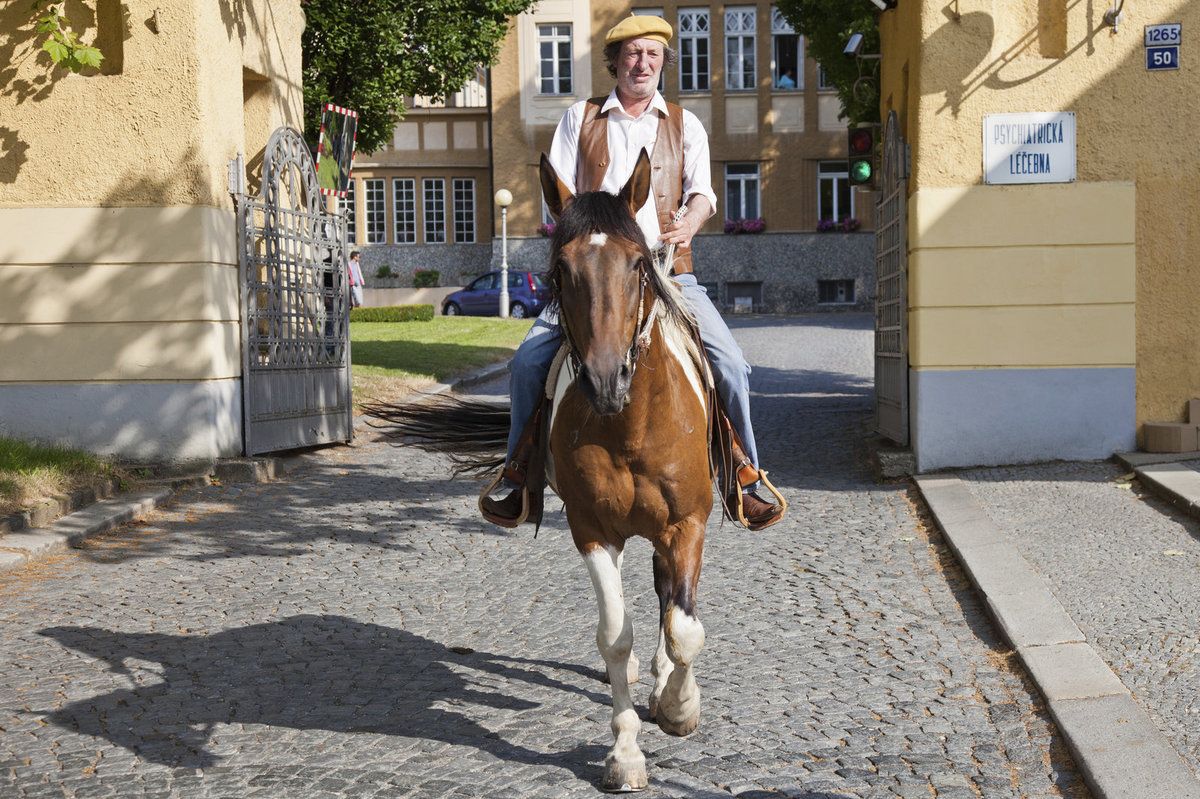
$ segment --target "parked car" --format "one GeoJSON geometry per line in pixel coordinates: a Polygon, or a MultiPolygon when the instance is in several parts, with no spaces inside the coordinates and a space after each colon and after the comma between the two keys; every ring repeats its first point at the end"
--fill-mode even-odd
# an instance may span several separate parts
{"type": "MultiPolygon", "coordinates": [[[[465,288],[448,295],[443,302],[442,313],[447,316],[460,315],[492,316],[499,314],[500,285],[500,271],[494,271],[481,276],[465,288]]],[[[512,318],[525,318],[538,315],[551,296],[549,289],[539,274],[523,271],[510,271],[508,275],[509,313],[512,318]]]]}

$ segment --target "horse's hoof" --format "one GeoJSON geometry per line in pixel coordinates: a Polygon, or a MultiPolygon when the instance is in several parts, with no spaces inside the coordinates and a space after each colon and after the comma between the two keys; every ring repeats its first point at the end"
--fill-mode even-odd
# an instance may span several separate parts
{"type": "Polygon", "coordinates": [[[697,729],[700,718],[698,710],[694,715],[679,722],[672,721],[664,715],[658,715],[657,722],[661,730],[670,735],[682,737],[689,735],[697,729]]]}
{"type": "Polygon", "coordinates": [[[640,756],[636,759],[624,762],[620,762],[610,755],[605,762],[604,775],[601,786],[605,792],[616,793],[640,792],[646,789],[648,784],[646,767],[644,757],[640,756]]]}

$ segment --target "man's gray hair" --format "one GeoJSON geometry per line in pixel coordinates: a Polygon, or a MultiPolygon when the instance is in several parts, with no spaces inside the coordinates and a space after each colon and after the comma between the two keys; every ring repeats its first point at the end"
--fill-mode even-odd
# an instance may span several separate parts
{"type": "MultiPolygon", "coordinates": [[[[611,77],[615,78],[617,74],[616,64],[619,57],[621,48],[624,42],[612,42],[605,47],[603,52],[607,70],[611,77]]],[[[664,45],[664,66],[673,65],[678,62],[678,54],[674,49],[668,46],[664,45]]]]}

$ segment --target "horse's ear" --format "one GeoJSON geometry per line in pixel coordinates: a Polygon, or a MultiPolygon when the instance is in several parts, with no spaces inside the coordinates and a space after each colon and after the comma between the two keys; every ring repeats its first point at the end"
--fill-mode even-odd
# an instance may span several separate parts
{"type": "Polygon", "coordinates": [[[539,175],[544,199],[553,218],[557,220],[565,209],[573,200],[574,196],[558,176],[545,153],[542,153],[540,162],[539,175]]]}
{"type": "Polygon", "coordinates": [[[628,205],[631,213],[635,218],[640,208],[645,204],[650,192],[651,182],[651,164],[647,153],[644,148],[640,154],[632,174],[627,182],[620,191],[619,198],[628,205]]]}

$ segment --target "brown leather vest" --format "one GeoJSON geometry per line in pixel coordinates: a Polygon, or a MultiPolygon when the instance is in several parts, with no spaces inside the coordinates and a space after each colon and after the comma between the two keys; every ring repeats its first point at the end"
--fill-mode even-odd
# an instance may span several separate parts
{"type": "MultiPolygon", "coordinates": [[[[683,109],[677,105],[667,102],[668,116],[660,118],[654,149],[650,155],[652,171],[652,186],[659,223],[660,232],[665,230],[682,201],[683,181],[683,109]]],[[[601,110],[607,100],[606,96],[589,99],[586,103],[578,142],[579,162],[576,189],[579,193],[599,190],[607,172],[609,164],[607,134],[607,114],[601,110]]],[[[684,274],[693,272],[691,249],[685,250],[676,249],[673,274],[684,274]]]]}

